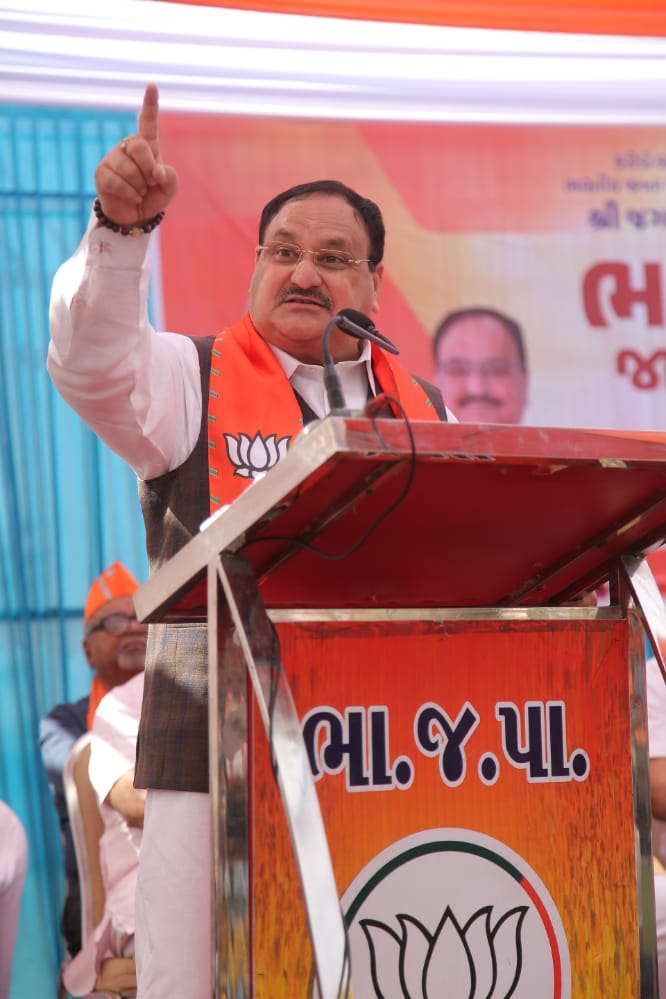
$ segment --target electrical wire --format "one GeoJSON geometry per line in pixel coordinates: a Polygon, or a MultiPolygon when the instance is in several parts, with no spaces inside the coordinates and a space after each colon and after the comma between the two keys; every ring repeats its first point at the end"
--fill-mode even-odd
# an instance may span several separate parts
{"type": "MultiPolygon", "coordinates": [[[[383,520],[390,515],[407,496],[411,488],[416,470],[416,447],[413,431],[403,406],[399,399],[394,396],[382,394],[370,401],[366,409],[366,414],[371,420],[373,429],[384,451],[391,451],[383,438],[378,424],[379,413],[387,403],[393,405],[403,417],[410,443],[409,468],[407,478],[399,494],[348,549],[339,553],[326,552],[298,538],[278,535],[265,536],[248,540],[247,545],[262,542],[287,541],[302,549],[327,560],[341,560],[349,557],[358,550],[383,520]]],[[[271,771],[277,785],[278,779],[278,769],[273,740],[274,714],[282,665],[279,656],[271,656],[269,698],[267,707],[269,720],[268,735],[271,771]]],[[[351,999],[351,957],[348,928],[343,912],[344,938],[344,953],[338,989],[338,999],[351,999]]],[[[274,628],[277,643],[277,633],[274,628]]]]}
{"type": "MultiPolygon", "coordinates": [[[[373,429],[384,451],[389,452],[390,448],[383,439],[378,423],[379,413],[387,403],[394,406],[403,417],[410,443],[409,468],[407,478],[399,494],[348,549],[339,553],[327,552],[298,538],[288,536],[272,535],[249,539],[247,545],[262,542],[288,542],[321,558],[338,561],[349,557],[357,551],[377,528],[399,505],[407,496],[411,488],[416,470],[416,447],[413,431],[403,406],[398,397],[383,394],[371,400],[366,407],[366,414],[371,420],[373,429]]],[[[268,735],[271,771],[277,785],[278,779],[278,768],[273,739],[274,714],[282,665],[279,655],[271,656],[269,698],[267,707],[269,720],[268,735]]],[[[343,912],[344,938],[344,953],[338,989],[338,999],[351,999],[351,957],[348,928],[343,912]]],[[[280,641],[274,628],[276,642],[280,641]]]]}
{"type": "Polygon", "coordinates": [[[377,411],[387,403],[393,404],[403,417],[410,443],[409,468],[407,478],[398,496],[373,521],[353,544],[341,553],[327,552],[299,538],[285,535],[265,535],[247,540],[246,547],[253,544],[273,542],[287,542],[302,550],[307,551],[328,561],[340,561],[354,555],[376,529],[404,500],[410,491],[416,473],[416,448],[413,430],[400,400],[396,396],[382,394],[371,401],[366,408],[366,413],[370,417],[373,429],[384,451],[389,453],[390,449],[383,440],[378,424],[379,415],[377,411]]]}

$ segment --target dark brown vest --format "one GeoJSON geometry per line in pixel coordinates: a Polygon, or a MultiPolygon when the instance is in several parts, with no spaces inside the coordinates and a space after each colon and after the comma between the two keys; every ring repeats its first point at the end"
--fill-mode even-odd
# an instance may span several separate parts
{"type": "MultiPolygon", "coordinates": [[[[186,624],[154,624],[149,628],[144,695],[137,747],[136,786],[160,789],[208,792],[208,775],[207,634],[205,626],[186,624]]],[[[208,389],[212,347],[215,337],[192,337],[199,356],[202,402],[202,416],[198,439],[190,456],[180,467],[156,479],[138,483],[144,521],[150,573],[154,573],[197,533],[200,525],[210,515],[208,485],[208,389]]],[[[421,381],[441,419],[447,419],[438,389],[421,381]]],[[[300,399],[305,423],[315,417],[300,399]]]]}

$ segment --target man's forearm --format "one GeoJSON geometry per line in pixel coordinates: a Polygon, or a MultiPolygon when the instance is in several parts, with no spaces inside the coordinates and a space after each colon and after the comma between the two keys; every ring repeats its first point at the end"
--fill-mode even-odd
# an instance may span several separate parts
{"type": "Polygon", "coordinates": [[[149,237],[124,237],[91,224],[75,255],[60,268],[53,282],[50,317],[51,335],[47,363],[48,371],[60,394],[92,430],[144,479],[153,478],[179,465],[187,458],[197,438],[201,410],[201,394],[196,351],[189,339],[173,334],[157,334],[148,320],[148,296],[150,273],[148,250],[149,237]]]}

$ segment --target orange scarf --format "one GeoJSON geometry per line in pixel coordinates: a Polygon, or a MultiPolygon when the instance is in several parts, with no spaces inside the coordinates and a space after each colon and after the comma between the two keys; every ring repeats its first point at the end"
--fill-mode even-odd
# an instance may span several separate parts
{"type": "MultiPolygon", "coordinates": [[[[209,484],[211,513],[236,498],[253,480],[255,474],[267,471],[284,457],[292,440],[304,426],[300,407],[288,379],[274,353],[256,330],[248,313],[241,320],[218,335],[213,346],[209,389],[208,412],[209,484]]],[[[408,417],[413,420],[432,420],[438,418],[430,400],[420,384],[377,346],[371,343],[373,371],[382,392],[399,397],[408,417]]]]}
{"type": "Polygon", "coordinates": [[[104,685],[99,676],[95,675],[92,682],[89,697],[89,702],[87,714],[87,730],[91,730],[95,713],[101,700],[110,689],[104,685]]]}

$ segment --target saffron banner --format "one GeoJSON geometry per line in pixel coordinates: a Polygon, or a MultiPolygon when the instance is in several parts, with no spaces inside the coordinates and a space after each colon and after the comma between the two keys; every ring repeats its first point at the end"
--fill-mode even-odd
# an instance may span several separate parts
{"type": "Polygon", "coordinates": [[[216,333],[244,313],[257,242],[260,210],[274,194],[294,184],[319,178],[336,177],[379,203],[387,224],[386,268],[376,325],[399,345],[407,369],[429,378],[433,373],[432,334],[440,320],[450,310],[480,305],[501,310],[518,321],[525,339],[528,369],[527,403],[520,422],[538,425],[662,430],[666,425],[666,271],[662,253],[666,226],[666,141],[662,130],[652,127],[455,124],[442,125],[174,115],[162,118],[163,155],[180,173],[180,190],[160,231],[165,315],[168,329],[198,334],[216,333]]]}

